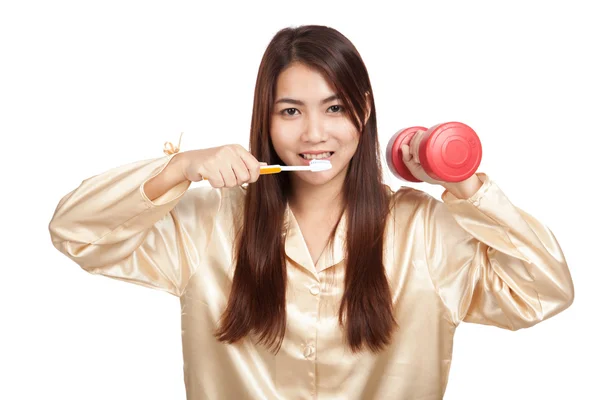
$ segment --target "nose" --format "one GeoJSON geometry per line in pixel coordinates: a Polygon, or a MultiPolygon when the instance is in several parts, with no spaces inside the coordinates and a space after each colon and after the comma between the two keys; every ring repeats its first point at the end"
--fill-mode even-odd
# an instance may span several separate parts
{"type": "Polygon", "coordinates": [[[302,140],[306,142],[314,143],[318,143],[326,141],[328,137],[327,131],[324,123],[320,117],[316,115],[314,115],[307,119],[307,123],[302,136],[302,140]]]}

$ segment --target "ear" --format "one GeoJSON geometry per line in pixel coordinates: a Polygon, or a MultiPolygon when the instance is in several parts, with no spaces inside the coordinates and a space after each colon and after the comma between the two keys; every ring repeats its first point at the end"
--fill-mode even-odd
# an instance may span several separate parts
{"type": "Polygon", "coordinates": [[[368,122],[371,112],[371,99],[370,92],[367,91],[365,94],[365,98],[367,109],[367,111],[364,122],[363,123],[363,127],[367,125],[365,124],[368,122]]]}

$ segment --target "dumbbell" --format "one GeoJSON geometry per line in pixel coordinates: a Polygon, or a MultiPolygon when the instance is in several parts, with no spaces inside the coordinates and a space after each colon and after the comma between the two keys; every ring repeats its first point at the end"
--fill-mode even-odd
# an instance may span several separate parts
{"type": "Polygon", "coordinates": [[[408,144],[417,131],[421,130],[426,131],[420,144],[419,151],[419,160],[426,173],[434,179],[446,182],[457,182],[465,180],[475,173],[480,164],[482,156],[482,149],[480,141],[476,133],[468,126],[459,122],[449,122],[436,125],[428,129],[421,126],[416,126],[403,129],[395,133],[389,141],[386,150],[387,166],[397,178],[412,182],[420,182],[420,180],[414,177],[404,163],[402,158],[402,144],[408,144]]]}

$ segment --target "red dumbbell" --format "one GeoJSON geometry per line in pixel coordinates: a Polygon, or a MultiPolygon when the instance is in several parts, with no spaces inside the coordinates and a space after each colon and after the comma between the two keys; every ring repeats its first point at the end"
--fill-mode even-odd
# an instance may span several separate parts
{"type": "Polygon", "coordinates": [[[457,182],[465,180],[475,173],[481,161],[482,155],[482,149],[480,141],[476,133],[468,126],[459,122],[449,122],[436,125],[428,129],[424,127],[418,126],[403,129],[395,133],[387,144],[386,155],[388,167],[397,178],[412,182],[420,182],[420,180],[414,177],[403,162],[401,145],[410,143],[412,138],[418,130],[426,131],[420,145],[419,152],[419,160],[426,173],[434,179],[449,182],[457,182]]]}

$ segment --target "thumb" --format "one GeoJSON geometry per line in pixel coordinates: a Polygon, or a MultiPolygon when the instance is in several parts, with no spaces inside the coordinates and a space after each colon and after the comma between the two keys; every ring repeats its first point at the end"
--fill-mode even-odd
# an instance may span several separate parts
{"type": "Polygon", "coordinates": [[[410,161],[412,158],[411,154],[410,153],[409,146],[405,144],[404,143],[401,147],[402,153],[402,158],[405,163],[410,161]]]}

